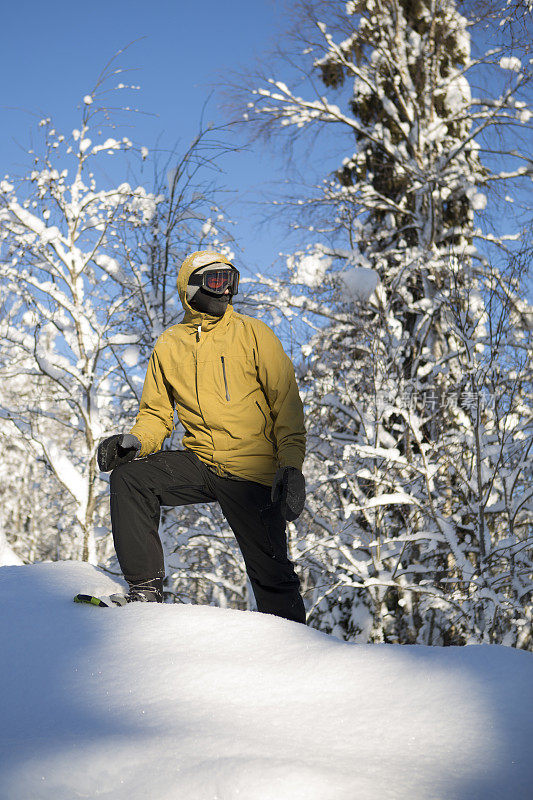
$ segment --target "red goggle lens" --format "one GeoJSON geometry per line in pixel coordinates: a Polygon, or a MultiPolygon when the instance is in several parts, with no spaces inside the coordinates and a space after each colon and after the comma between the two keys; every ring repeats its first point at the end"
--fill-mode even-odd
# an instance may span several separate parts
{"type": "Polygon", "coordinates": [[[231,270],[222,270],[220,271],[207,272],[205,276],[205,287],[216,291],[224,291],[232,282],[231,270]]]}
{"type": "Polygon", "coordinates": [[[203,275],[203,285],[206,289],[222,295],[228,287],[233,295],[237,292],[238,282],[238,274],[236,270],[232,269],[222,269],[218,270],[212,270],[206,271],[203,275]]]}

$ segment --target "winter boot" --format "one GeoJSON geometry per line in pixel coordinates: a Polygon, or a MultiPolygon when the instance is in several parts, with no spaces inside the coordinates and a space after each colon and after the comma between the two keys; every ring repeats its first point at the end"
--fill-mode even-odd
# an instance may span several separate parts
{"type": "Polygon", "coordinates": [[[136,583],[130,583],[130,589],[128,593],[125,597],[127,603],[134,602],[154,602],[163,603],[163,578],[153,578],[148,580],[136,583]]]}

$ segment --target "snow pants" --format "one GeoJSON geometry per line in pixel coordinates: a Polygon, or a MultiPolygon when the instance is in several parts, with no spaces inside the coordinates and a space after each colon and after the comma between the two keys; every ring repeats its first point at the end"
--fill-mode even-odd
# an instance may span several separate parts
{"type": "Polygon", "coordinates": [[[279,502],[272,504],[269,487],[252,481],[229,477],[221,477],[210,470],[191,450],[164,451],[121,465],[113,470],[110,477],[110,501],[112,528],[115,548],[124,577],[130,584],[164,576],[164,554],[158,530],[161,506],[175,506],[218,501],[240,547],[259,611],[272,614],[305,624],[305,609],[299,589],[300,583],[287,554],[285,524],[279,502]]]}

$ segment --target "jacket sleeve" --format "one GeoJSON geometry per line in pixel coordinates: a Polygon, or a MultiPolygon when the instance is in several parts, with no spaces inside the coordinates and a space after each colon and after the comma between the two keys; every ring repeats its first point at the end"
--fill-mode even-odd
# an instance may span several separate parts
{"type": "Polygon", "coordinates": [[[258,376],[270,408],[274,425],[274,430],[277,446],[277,454],[280,466],[293,466],[301,470],[305,456],[306,440],[303,406],[297,386],[293,364],[283,349],[281,342],[270,328],[264,323],[260,323],[255,329],[257,349],[256,361],[258,376]]]}
{"type": "Polygon", "coordinates": [[[135,424],[130,432],[138,438],[141,443],[140,458],[160,449],[165,439],[172,433],[173,427],[174,404],[172,390],[164,375],[162,367],[156,349],[154,349],[149,362],[142,393],[139,410],[135,424]]]}

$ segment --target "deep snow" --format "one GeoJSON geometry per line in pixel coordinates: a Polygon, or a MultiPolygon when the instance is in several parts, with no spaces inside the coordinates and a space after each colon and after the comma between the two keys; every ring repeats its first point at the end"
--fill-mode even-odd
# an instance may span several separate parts
{"type": "Polygon", "coordinates": [[[73,604],[76,591],[107,593],[117,590],[118,583],[88,564],[62,562],[0,568],[1,666],[0,800],[73,800],[79,798],[118,800],[427,800],[525,800],[533,794],[533,655],[500,646],[471,646],[460,648],[347,644],[297,624],[261,614],[187,605],[136,605],[107,609],[73,604]]]}

